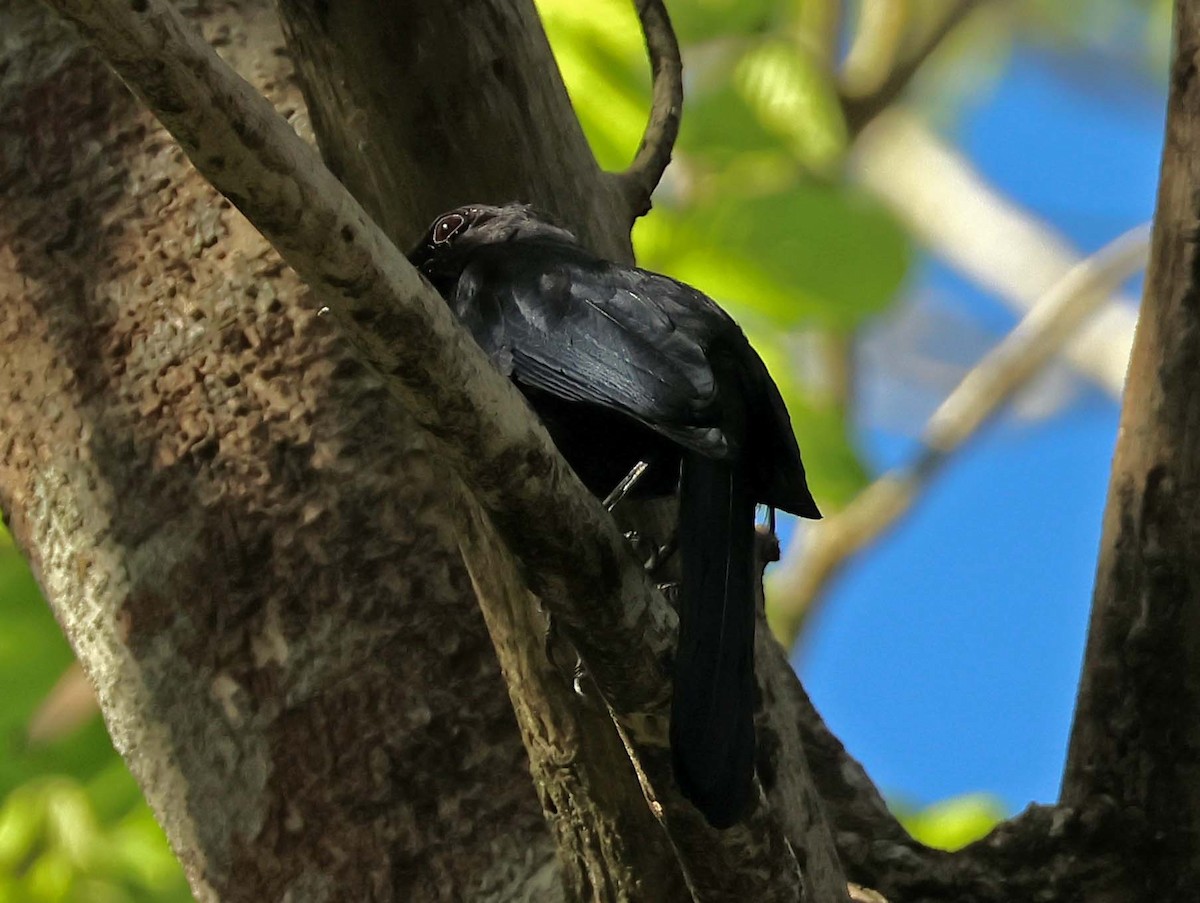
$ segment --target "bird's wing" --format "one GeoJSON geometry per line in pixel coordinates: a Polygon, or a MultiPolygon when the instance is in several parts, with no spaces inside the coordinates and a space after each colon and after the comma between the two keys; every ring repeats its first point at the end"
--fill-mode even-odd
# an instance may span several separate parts
{"type": "Polygon", "coordinates": [[[717,415],[716,382],[702,343],[703,336],[677,328],[682,306],[671,293],[691,290],[667,277],[545,249],[540,253],[491,253],[469,266],[459,281],[452,306],[486,352],[520,383],[568,400],[622,411],[653,429],[705,455],[722,458],[730,451],[717,415]]]}

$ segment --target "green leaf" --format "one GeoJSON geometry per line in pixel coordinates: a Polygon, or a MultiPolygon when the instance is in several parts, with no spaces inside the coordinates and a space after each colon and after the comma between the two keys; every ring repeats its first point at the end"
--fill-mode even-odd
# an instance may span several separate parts
{"type": "Polygon", "coordinates": [[[682,117],[678,148],[689,162],[718,170],[731,165],[741,155],[750,152],[774,154],[787,160],[793,170],[794,164],[787,142],[778,134],[766,127],[744,95],[738,92],[728,78],[723,78],[709,89],[689,94],[685,101],[685,113],[682,117]]]}
{"type": "Polygon", "coordinates": [[[48,781],[45,786],[47,832],[54,848],[61,852],[76,869],[86,870],[96,858],[101,844],[97,821],[91,805],[82,787],[72,780],[66,778],[48,781]]]}
{"type": "Polygon", "coordinates": [[[0,874],[14,871],[22,867],[25,861],[30,859],[43,834],[46,812],[45,801],[38,787],[32,784],[20,787],[7,795],[0,804],[0,874]]]}
{"type": "Polygon", "coordinates": [[[933,804],[923,809],[916,810],[891,800],[889,804],[906,830],[917,840],[929,846],[952,852],[986,836],[1006,815],[1005,807],[998,799],[987,794],[977,793],[959,796],[933,804]]]}
{"type": "Polygon", "coordinates": [[[875,202],[845,186],[803,183],[787,191],[757,197],[725,198],[682,211],[660,211],[635,232],[635,246],[643,266],[668,273],[699,288],[729,308],[750,312],[786,329],[808,324],[846,334],[891,303],[906,271],[909,257],[908,238],[894,219],[875,202]]]}
{"type": "Polygon", "coordinates": [[[601,166],[610,170],[619,170],[629,165],[650,114],[650,71],[633,5],[623,0],[599,0],[586,4],[563,0],[539,0],[537,5],[564,81],[581,125],[601,166]]]}
{"type": "Polygon", "coordinates": [[[688,44],[732,37],[758,34],[779,26],[788,15],[791,4],[782,0],[687,0],[670,4],[669,10],[673,25],[682,44],[688,44]]]}
{"type": "Polygon", "coordinates": [[[791,357],[796,354],[796,344],[781,341],[779,336],[761,332],[748,323],[747,334],[767,365],[784,398],[804,461],[808,485],[823,513],[829,515],[852,500],[869,482],[870,476],[859,455],[844,410],[822,393],[806,387],[796,376],[798,369],[791,357]]]}
{"type": "Polygon", "coordinates": [[[811,171],[831,172],[846,152],[848,136],[836,87],[827,70],[801,47],[792,42],[775,39],[764,41],[747,51],[734,68],[733,84],[766,129],[784,138],[798,162],[811,171]]]}

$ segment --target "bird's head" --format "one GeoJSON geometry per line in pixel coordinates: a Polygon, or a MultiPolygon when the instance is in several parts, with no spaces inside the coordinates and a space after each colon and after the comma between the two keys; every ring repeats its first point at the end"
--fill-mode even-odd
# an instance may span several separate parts
{"type": "Polygon", "coordinates": [[[441,291],[456,280],[474,252],[484,246],[528,239],[550,240],[575,244],[575,238],[570,232],[546,221],[529,205],[513,203],[502,206],[474,204],[457,207],[438,216],[417,245],[408,254],[409,261],[441,291]]]}

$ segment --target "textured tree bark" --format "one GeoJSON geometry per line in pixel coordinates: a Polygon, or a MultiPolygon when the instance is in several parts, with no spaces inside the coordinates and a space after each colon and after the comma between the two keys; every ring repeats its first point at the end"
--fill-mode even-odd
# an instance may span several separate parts
{"type": "MultiPolygon", "coordinates": [[[[628,213],[612,208],[605,223],[579,200],[605,197],[612,179],[599,172],[574,119],[532,6],[478,4],[473,15],[449,15],[435,4],[397,4],[404,35],[395,35],[399,53],[377,43],[377,21],[352,4],[340,7],[347,16],[325,15],[306,4],[284,3],[280,7],[295,55],[306,77],[302,80],[325,155],[340,164],[343,182],[384,222],[390,222],[406,245],[425,222],[405,223],[396,213],[405,209],[403,190],[398,200],[378,193],[380,188],[418,183],[425,195],[440,187],[445,198],[432,204],[429,215],[464,199],[532,198],[549,210],[569,199],[562,220],[615,256],[628,256],[628,213]],[[420,91],[407,98],[380,91],[380,84],[412,83],[412,57],[458,60],[455,68],[433,67],[436,82],[468,76],[473,80],[471,120],[485,120],[513,107],[553,110],[571,120],[567,129],[547,117],[547,128],[505,117],[474,134],[463,122],[462,104],[424,106],[428,99],[420,91]],[[428,179],[399,165],[429,153],[429,144],[450,143],[435,156],[460,160],[466,177],[439,186],[437,166],[428,179]],[[489,159],[507,150],[510,175],[478,183],[489,159]],[[495,72],[539,72],[537,80],[517,79],[518,95],[491,79],[495,72]],[[549,155],[555,162],[551,170],[527,168],[530,162],[549,155]],[[361,62],[364,47],[385,51],[368,66],[361,62]],[[368,141],[355,133],[356,123],[368,123],[374,139],[368,141]],[[446,48],[469,49],[472,62],[446,48]]],[[[495,542],[479,541],[490,532],[483,522],[463,546],[505,672],[546,813],[555,832],[569,890],[581,899],[673,899],[688,895],[667,838],[652,817],[626,751],[604,708],[581,708],[545,660],[540,617],[530,617],[530,598],[495,542]]],[[[737,873],[737,861],[709,855],[693,857],[726,880],[737,873]]]]}
{"type": "MultiPolygon", "coordinates": [[[[509,703],[457,544],[459,487],[423,434],[332,330],[307,292],[255,230],[195,173],[174,143],[97,59],[37,4],[15,0],[0,8],[6,73],[0,98],[0,437],[0,496],[6,516],[100,695],[110,733],[145,790],[201,900],[553,899],[562,892],[559,872],[509,703]]],[[[304,119],[273,13],[263,5],[207,3],[189,10],[214,43],[297,123],[304,119]]]]}
{"type": "Polygon", "coordinates": [[[631,261],[629,202],[612,176],[599,170],[578,124],[533,4],[490,0],[438,4],[419,0],[382,0],[372,3],[328,3],[311,0],[276,0],[302,82],[323,158],[400,247],[406,250],[435,215],[461,203],[522,201],[532,203],[572,228],[600,254],[631,261]]]}
{"type": "Polygon", "coordinates": [[[1088,645],[1063,790],[1064,803],[1089,812],[1129,855],[1128,884],[1108,900],[1189,899],[1200,885],[1200,409],[1200,261],[1196,247],[1200,201],[1200,1],[1180,0],[1175,7],[1176,51],[1171,73],[1166,132],[1151,260],[1131,360],[1106,512],[1088,645]]]}

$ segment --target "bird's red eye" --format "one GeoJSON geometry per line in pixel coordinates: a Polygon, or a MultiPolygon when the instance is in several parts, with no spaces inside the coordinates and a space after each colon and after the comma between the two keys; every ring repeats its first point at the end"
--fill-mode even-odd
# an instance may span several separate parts
{"type": "Polygon", "coordinates": [[[434,245],[445,244],[467,227],[467,220],[462,214],[452,213],[439,218],[432,228],[432,241],[434,245]]]}

